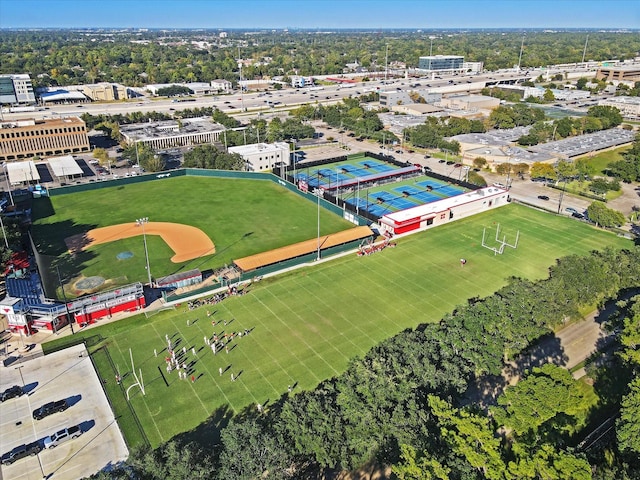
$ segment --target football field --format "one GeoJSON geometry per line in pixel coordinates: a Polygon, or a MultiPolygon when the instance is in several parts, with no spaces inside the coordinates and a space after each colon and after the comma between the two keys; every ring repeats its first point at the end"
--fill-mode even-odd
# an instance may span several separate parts
{"type": "MultiPolygon", "coordinates": [[[[214,426],[245,408],[268,407],[291,387],[293,394],[303,389],[313,389],[319,382],[343,372],[350,359],[363,354],[382,340],[421,323],[434,322],[470,298],[487,296],[504,285],[510,276],[534,279],[545,278],[555,259],[571,254],[582,254],[609,246],[620,248],[632,245],[629,241],[577,221],[516,205],[511,205],[398,240],[397,247],[363,257],[354,254],[253,284],[246,295],[230,297],[219,303],[189,310],[185,304],[149,317],[142,315],[87,331],[102,334],[114,364],[121,372],[130,371],[129,348],[144,379],[146,395],[142,395],[137,387],[131,389],[131,403],[151,444],[155,446],[182,432],[190,431],[207,420],[214,426]],[[483,229],[487,230],[487,239],[494,239],[498,223],[507,242],[513,244],[519,230],[518,249],[506,248],[501,256],[481,246],[483,229]],[[179,379],[176,371],[166,371],[167,337],[171,339],[173,348],[189,367],[189,378],[179,379]],[[215,356],[205,339],[243,332],[228,343],[229,352],[219,348],[215,356]],[[461,267],[460,258],[468,262],[461,267]]],[[[109,385],[113,404],[126,406],[122,392],[136,381],[130,373],[123,375],[123,389],[109,385]]],[[[126,436],[135,444],[136,435],[131,425],[121,425],[126,436]]],[[[101,367],[105,379],[113,379],[113,372],[105,361],[101,367]]]]}

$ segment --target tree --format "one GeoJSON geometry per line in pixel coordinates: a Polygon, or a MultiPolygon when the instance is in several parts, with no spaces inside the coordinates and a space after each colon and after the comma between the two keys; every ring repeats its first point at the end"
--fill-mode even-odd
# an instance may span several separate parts
{"type": "Polygon", "coordinates": [[[588,218],[597,225],[605,228],[610,227],[618,227],[622,225],[626,222],[625,216],[621,212],[608,208],[601,202],[595,201],[587,209],[588,218]]]}
{"type": "Polygon", "coordinates": [[[512,430],[518,437],[530,433],[535,434],[544,424],[560,414],[571,418],[584,407],[585,395],[567,370],[552,364],[545,364],[544,366],[534,368],[532,372],[514,386],[508,387],[498,399],[499,407],[493,408],[493,413],[497,422],[512,430]]]}
{"type": "Polygon", "coordinates": [[[427,455],[423,454],[419,456],[414,448],[410,445],[400,444],[401,454],[400,456],[401,462],[392,466],[392,472],[397,476],[399,480],[448,480],[451,469],[442,465],[435,459],[431,458],[427,455]]]}
{"type": "Polygon", "coordinates": [[[579,90],[584,90],[587,83],[588,83],[588,79],[584,77],[580,77],[576,82],[576,88],[579,90]]]}
{"type": "Polygon", "coordinates": [[[548,102],[552,102],[555,101],[555,96],[551,90],[547,88],[544,93],[543,96],[544,101],[548,102]]]}
{"type": "Polygon", "coordinates": [[[428,400],[429,405],[441,428],[441,433],[454,452],[462,456],[474,467],[481,471],[485,479],[502,479],[506,466],[500,455],[500,439],[496,437],[490,425],[490,421],[486,417],[472,413],[464,409],[454,409],[445,401],[433,395],[429,395],[428,400]]]}
{"type": "Polygon", "coordinates": [[[270,478],[284,478],[283,470],[289,466],[290,461],[287,454],[288,447],[279,443],[276,436],[258,418],[250,417],[233,421],[222,431],[221,440],[223,447],[220,457],[220,478],[228,479],[249,480],[263,477],[268,474],[270,478]]]}
{"type": "Polygon", "coordinates": [[[531,166],[530,170],[530,174],[531,178],[539,178],[556,179],[557,175],[553,165],[546,163],[538,162],[534,162],[531,166]]]}
{"type": "Polygon", "coordinates": [[[477,157],[472,161],[474,167],[478,169],[480,169],[484,168],[487,164],[488,163],[486,159],[483,157],[477,157]]]}
{"type": "Polygon", "coordinates": [[[495,170],[499,175],[509,175],[512,171],[512,165],[509,163],[503,163],[496,165],[495,170]]]}
{"type": "Polygon", "coordinates": [[[104,166],[109,164],[110,160],[107,150],[106,149],[97,147],[92,151],[93,157],[97,159],[100,164],[100,165],[104,166]]]}
{"type": "Polygon", "coordinates": [[[522,456],[515,461],[509,463],[509,473],[516,479],[528,479],[563,480],[567,479],[578,480],[590,480],[592,477],[590,464],[586,459],[558,450],[554,445],[544,444],[530,456],[527,452],[522,452],[522,456]]]}
{"type": "Polygon", "coordinates": [[[621,413],[616,425],[616,433],[620,449],[624,451],[640,454],[640,422],[637,421],[640,416],[640,377],[636,377],[629,385],[629,393],[624,396],[621,406],[621,413]]]}
{"type": "Polygon", "coordinates": [[[589,108],[586,114],[591,117],[597,118],[601,121],[603,129],[612,128],[619,126],[622,122],[623,118],[618,108],[613,106],[596,105],[589,108]]]}
{"type": "Polygon", "coordinates": [[[141,479],[160,480],[164,479],[181,480],[207,480],[214,476],[214,468],[211,459],[205,455],[195,444],[179,445],[174,441],[170,441],[156,450],[135,450],[128,461],[141,479]]]}
{"type": "Polygon", "coordinates": [[[557,176],[558,180],[564,180],[573,178],[576,174],[576,168],[574,163],[563,160],[561,160],[556,163],[555,169],[557,176]]]}

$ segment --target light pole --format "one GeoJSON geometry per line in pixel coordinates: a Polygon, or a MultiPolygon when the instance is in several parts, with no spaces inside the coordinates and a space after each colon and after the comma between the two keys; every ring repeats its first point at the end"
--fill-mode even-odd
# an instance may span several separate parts
{"type": "Polygon", "coordinates": [[[5,245],[8,251],[9,247],[9,246],[5,229],[4,224],[2,219],[2,215],[0,212],[0,227],[1,227],[5,245]]]}
{"type": "Polygon", "coordinates": [[[59,268],[56,264],[56,270],[59,283],[64,302],[65,302],[65,307],[67,318],[67,320],[71,329],[72,335],[75,334],[73,326],[73,319],[69,311],[68,303],[65,290],[64,289],[64,285],[62,282],[59,270],[59,268]]]}
{"type": "Polygon", "coordinates": [[[144,217],[136,220],[136,226],[142,227],[143,236],[143,240],[145,253],[146,266],[148,277],[149,287],[152,287],[152,278],[150,270],[149,261],[148,251],[146,238],[145,225],[149,222],[148,217],[144,217]]]}
{"type": "Polygon", "coordinates": [[[321,257],[320,252],[320,201],[320,192],[319,187],[317,190],[316,188],[317,204],[317,257],[316,261],[320,261],[321,257]]]}
{"type": "Polygon", "coordinates": [[[14,200],[13,199],[11,186],[9,180],[9,176],[8,167],[6,163],[5,165],[5,172],[7,185],[9,196],[11,203],[12,206],[15,206],[14,200]]]}

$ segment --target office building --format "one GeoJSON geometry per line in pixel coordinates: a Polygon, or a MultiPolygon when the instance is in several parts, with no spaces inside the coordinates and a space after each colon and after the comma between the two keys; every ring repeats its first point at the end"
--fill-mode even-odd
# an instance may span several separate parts
{"type": "Polygon", "coordinates": [[[120,126],[120,132],[129,144],[138,143],[145,143],[155,150],[217,142],[220,138],[220,134],[225,131],[224,126],[213,122],[207,117],[181,119],[180,122],[173,120],[125,125],[120,126]]]}
{"type": "Polygon", "coordinates": [[[284,165],[289,167],[290,163],[290,151],[289,144],[284,142],[275,142],[272,144],[260,143],[241,146],[229,147],[229,153],[238,153],[245,161],[245,166],[247,171],[257,171],[276,170],[284,165]]]}
{"type": "Polygon", "coordinates": [[[15,75],[0,75],[0,104],[35,104],[35,96],[31,80],[29,74],[19,74],[15,75]]]}
{"type": "Polygon", "coordinates": [[[85,122],[77,117],[67,117],[65,118],[37,120],[32,119],[0,122],[0,161],[15,161],[32,158],[36,156],[56,156],[90,151],[90,147],[85,122]]]}
{"type": "Polygon", "coordinates": [[[427,71],[444,73],[446,72],[463,71],[464,57],[462,56],[434,55],[436,56],[425,56],[419,58],[419,62],[418,69],[427,71]]]}

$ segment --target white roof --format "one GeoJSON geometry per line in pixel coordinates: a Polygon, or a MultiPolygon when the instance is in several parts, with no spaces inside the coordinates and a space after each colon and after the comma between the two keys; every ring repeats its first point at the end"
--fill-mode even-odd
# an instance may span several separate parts
{"type": "Polygon", "coordinates": [[[61,177],[73,175],[82,175],[83,171],[76,162],[72,155],[68,155],[64,156],[58,157],[48,159],[48,162],[55,176],[60,178],[61,177]]]}
{"type": "Polygon", "coordinates": [[[483,188],[470,192],[458,195],[411,208],[384,215],[379,221],[386,223],[384,220],[388,220],[393,224],[400,223],[412,219],[442,212],[462,204],[465,204],[483,198],[506,193],[505,189],[491,186],[483,188]]]}
{"type": "Polygon", "coordinates": [[[22,161],[18,162],[6,163],[10,183],[13,184],[34,181],[39,181],[40,177],[34,162],[32,161],[22,161]]]}
{"type": "Polygon", "coordinates": [[[227,148],[230,153],[237,153],[241,155],[250,155],[260,153],[265,153],[276,152],[280,151],[284,149],[289,151],[289,145],[284,142],[275,142],[271,144],[265,143],[260,143],[236,146],[227,148]]]}

